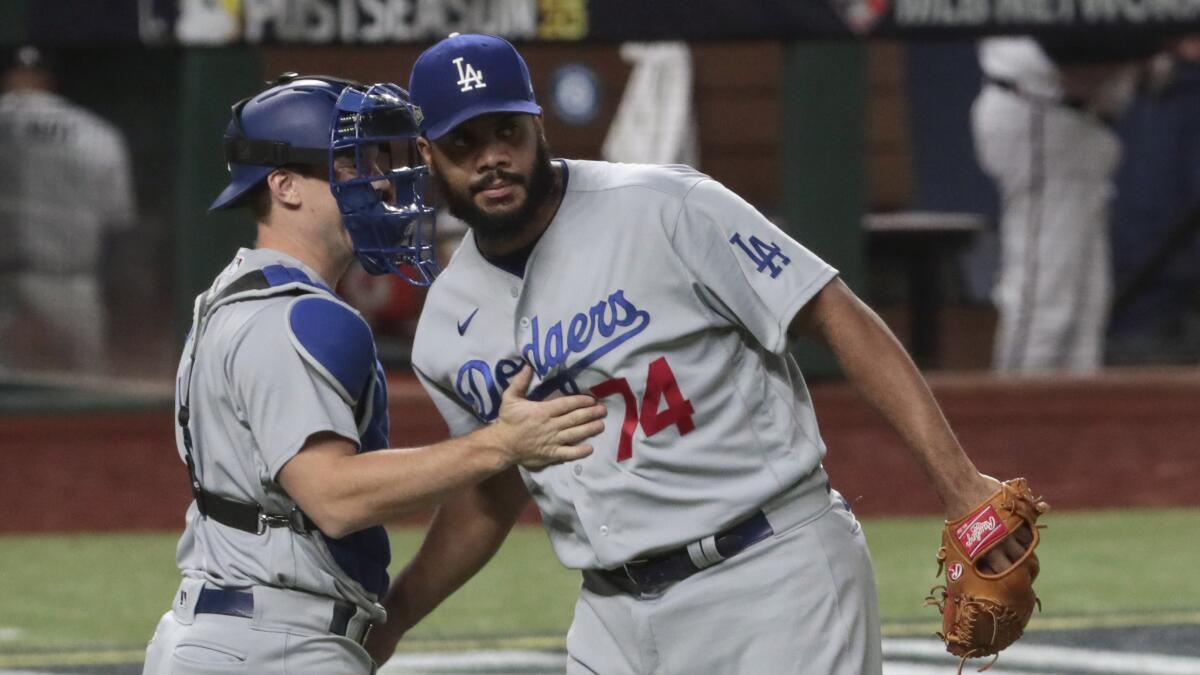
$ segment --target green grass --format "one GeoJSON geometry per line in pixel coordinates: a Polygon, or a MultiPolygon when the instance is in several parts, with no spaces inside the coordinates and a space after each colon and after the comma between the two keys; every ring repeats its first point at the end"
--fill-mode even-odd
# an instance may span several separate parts
{"type": "Polygon", "coordinates": [[[179,578],[174,568],[174,546],[178,535],[119,535],[33,536],[0,536],[0,629],[18,629],[16,638],[0,642],[0,650],[33,646],[44,647],[89,644],[144,644],[149,638],[159,617],[168,605],[179,578]]]}
{"type": "MultiPolygon", "coordinates": [[[[159,616],[166,610],[178,578],[174,568],[175,533],[138,535],[0,536],[0,653],[98,644],[136,648],[147,640],[159,616]]],[[[1200,510],[1141,510],[1050,514],[1040,553],[1043,572],[1038,584],[1046,620],[1064,616],[1133,617],[1169,612],[1200,616],[1200,577],[1191,570],[1200,555],[1200,510]]],[[[569,623],[579,576],[560,567],[539,527],[516,530],[493,563],[412,633],[413,640],[563,635],[569,623]]],[[[874,557],[883,619],[891,625],[935,622],[937,613],[920,605],[928,587],[933,585],[939,520],[926,518],[864,521],[874,557]]],[[[397,569],[420,542],[419,530],[394,531],[397,569]]]]}
{"type": "MultiPolygon", "coordinates": [[[[514,531],[494,560],[463,588],[414,629],[411,635],[416,638],[436,638],[470,636],[555,635],[564,636],[573,614],[575,600],[580,584],[579,573],[563,568],[551,550],[547,537],[540,527],[520,527],[514,531]]],[[[406,557],[416,550],[422,536],[420,532],[394,532],[393,545],[398,557],[406,557]]]]}
{"type": "MultiPolygon", "coordinates": [[[[1038,550],[1042,571],[1035,587],[1042,599],[1043,616],[1160,612],[1200,612],[1200,576],[1194,573],[1195,562],[1200,556],[1200,510],[1116,510],[1081,513],[1052,513],[1043,519],[1042,542],[1038,550]]],[[[867,520],[864,525],[873,554],[880,593],[881,613],[885,621],[902,621],[927,616],[930,610],[919,607],[928,587],[935,583],[936,562],[934,556],[940,538],[937,519],[867,520]]]]}

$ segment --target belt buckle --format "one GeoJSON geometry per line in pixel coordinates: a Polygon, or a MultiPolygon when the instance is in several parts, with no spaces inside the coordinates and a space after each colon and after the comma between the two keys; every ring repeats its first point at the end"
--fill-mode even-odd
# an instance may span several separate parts
{"type": "Polygon", "coordinates": [[[306,534],[302,514],[298,506],[293,506],[287,514],[270,514],[260,511],[258,519],[258,534],[263,534],[268,527],[287,527],[295,532],[299,534],[306,534]]]}

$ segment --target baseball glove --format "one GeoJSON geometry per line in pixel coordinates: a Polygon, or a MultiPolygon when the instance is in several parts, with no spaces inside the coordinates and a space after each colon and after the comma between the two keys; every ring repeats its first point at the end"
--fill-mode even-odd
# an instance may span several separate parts
{"type": "Polygon", "coordinates": [[[959,673],[968,658],[996,655],[1020,638],[1036,606],[1040,610],[1040,601],[1031,587],[1039,572],[1039,561],[1034,551],[1040,540],[1037,519],[1049,509],[1048,505],[1032,494],[1023,477],[1006,482],[983,503],[959,520],[946,523],[942,533],[942,544],[937,555],[939,577],[945,572],[946,585],[934,587],[924,604],[937,606],[943,615],[943,631],[936,634],[944,641],[948,652],[960,657],[959,673]],[[1023,526],[1028,526],[1032,538],[1026,550],[1011,566],[998,574],[979,567],[981,557],[1014,535],[1023,526]]]}

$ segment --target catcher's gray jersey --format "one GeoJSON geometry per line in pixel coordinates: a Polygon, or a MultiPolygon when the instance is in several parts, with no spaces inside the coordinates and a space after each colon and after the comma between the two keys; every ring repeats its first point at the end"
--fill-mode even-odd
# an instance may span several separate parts
{"type": "MultiPolygon", "coordinates": [[[[269,249],[242,250],[209,290],[197,299],[198,306],[247,273],[262,269],[272,287],[234,296],[217,304],[205,322],[188,390],[190,356],[197,343],[193,331],[180,362],[178,400],[188,398],[198,475],[206,491],[244,502],[257,502],[271,513],[286,513],[294,504],[276,481],[279,472],[315,432],[330,432],[358,443],[363,451],[384,447],[387,439],[386,395],[369,330],[357,313],[339,299],[312,270],[294,258],[269,249]]],[[[382,528],[371,528],[335,541],[315,532],[301,534],[285,527],[265,528],[261,534],[245,532],[202,517],[193,501],[186,514],[186,526],[177,549],[177,563],[183,575],[224,587],[272,586],[299,590],[348,601],[368,610],[377,622],[385,616],[376,599],[387,585],[388,543],[382,528]]],[[[177,426],[177,444],[181,457],[186,453],[181,433],[177,426]]]]}
{"type": "Polygon", "coordinates": [[[456,436],[495,419],[501,392],[524,359],[537,369],[533,397],[552,396],[559,392],[592,391],[609,405],[605,432],[594,440],[596,453],[582,460],[523,474],[560,561],[573,568],[610,568],[647,553],[696,541],[746,516],[817,468],[824,451],[809,395],[795,361],[786,353],[787,327],[798,310],[835,276],[837,271],[781,231],[744,200],[693,169],[563,160],[567,181],[561,207],[528,259],[523,280],[485,261],[470,234],[432,288],[418,327],[413,357],[415,369],[456,436]]]}

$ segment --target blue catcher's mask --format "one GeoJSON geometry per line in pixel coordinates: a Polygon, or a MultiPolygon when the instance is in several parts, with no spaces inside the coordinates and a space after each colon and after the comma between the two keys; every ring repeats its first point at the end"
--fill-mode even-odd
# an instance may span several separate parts
{"type": "Polygon", "coordinates": [[[381,166],[374,151],[400,146],[410,155],[420,122],[420,110],[409,102],[408,94],[397,85],[384,83],[365,88],[347,87],[338,98],[330,146],[330,184],[360,263],[371,274],[395,273],[414,285],[429,286],[440,269],[436,262],[435,231],[435,210],[424,203],[424,180],[428,172],[425,166],[393,168],[381,166]],[[340,180],[334,164],[336,158],[349,156],[354,159],[355,177],[340,180]],[[381,189],[385,181],[389,189],[381,189]]]}

